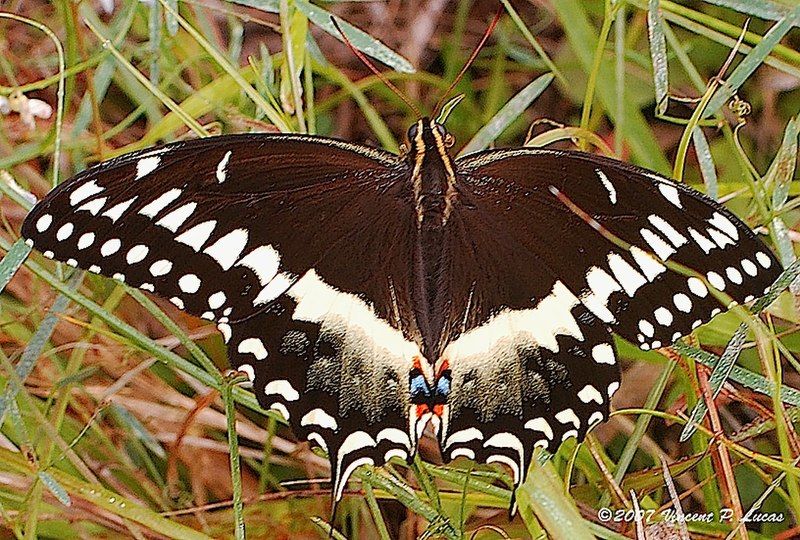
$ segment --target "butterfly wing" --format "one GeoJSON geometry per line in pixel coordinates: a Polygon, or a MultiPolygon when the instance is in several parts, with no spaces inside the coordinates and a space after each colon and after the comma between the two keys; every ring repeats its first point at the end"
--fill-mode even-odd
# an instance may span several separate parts
{"type": "Polygon", "coordinates": [[[565,437],[584,435],[588,427],[608,416],[610,398],[619,385],[619,374],[609,329],[646,349],[667,345],[712,317],[721,307],[701,280],[666,270],[665,258],[700,272],[709,282],[741,303],[761,294],[780,273],[776,259],[748,227],[721,206],[689,188],[639,168],[588,154],[521,149],[484,152],[458,159],[458,206],[451,219],[448,250],[453,256],[449,287],[454,303],[449,329],[449,344],[442,353],[438,369],[451,369],[447,414],[443,417],[442,444],[447,459],[462,455],[510,464],[521,482],[534,445],[554,451],[565,437]],[[567,199],[632,248],[628,251],[606,238],[564,203],[567,199]]]}
{"type": "Polygon", "coordinates": [[[493,199],[492,189],[510,189],[504,220],[513,220],[515,237],[532,248],[539,262],[558,275],[594,314],[624,338],[646,349],[668,345],[714,316],[722,308],[700,279],[669,271],[661,262],[673,261],[704,276],[709,283],[741,304],[763,294],[781,272],[777,259],[744,223],[722,206],[689,187],[646,170],[608,158],[583,153],[522,149],[488,152],[465,157],[458,163],[473,197],[483,200],[484,207],[493,199]],[[616,237],[631,245],[630,251],[621,248],[599,234],[555,195],[560,193],[616,237]]]}
{"type": "Polygon", "coordinates": [[[361,462],[381,463],[393,455],[409,456],[417,440],[408,424],[409,374],[419,350],[408,300],[411,235],[397,232],[415,224],[403,193],[406,167],[395,155],[325,138],[276,135],[240,135],[197,140],[127,155],[84,171],[48,194],[31,212],[21,228],[24,238],[47,256],[118,279],[168,298],[181,309],[216,322],[228,346],[231,364],[249,374],[261,405],[281,411],[301,435],[328,449],[334,473],[334,488],[338,499],[348,474],[361,462]]]}

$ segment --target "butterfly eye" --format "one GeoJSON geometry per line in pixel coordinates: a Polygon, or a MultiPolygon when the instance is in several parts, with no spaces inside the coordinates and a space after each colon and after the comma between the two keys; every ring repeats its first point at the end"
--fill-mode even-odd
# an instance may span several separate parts
{"type": "Polygon", "coordinates": [[[418,126],[417,124],[413,124],[408,130],[407,135],[407,137],[409,141],[413,141],[417,137],[418,133],[418,126]]]}
{"type": "Polygon", "coordinates": [[[451,148],[455,143],[455,139],[454,136],[449,133],[447,133],[444,138],[444,143],[447,148],[451,148]]]}

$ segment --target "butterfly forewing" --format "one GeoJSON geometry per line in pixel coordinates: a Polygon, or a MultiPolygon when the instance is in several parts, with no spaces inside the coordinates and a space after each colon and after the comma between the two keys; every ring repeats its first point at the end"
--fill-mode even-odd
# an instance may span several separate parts
{"type": "Polygon", "coordinates": [[[709,291],[703,280],[668,270],[663,261],[672,261],[697,272],[705,281],[737,302],[747,302],[762,294],[780,273],[780,267],[774,256],[745,224],[720,205],[685,186],[645,170],[589,154],[523,149],[482,153],[459,161],[469,191],[478,206],[475,212],[495,221],[497,229],[510,232],[508,241],[534,254],[542,276],[548,273],[559,277],[597,317],[627,339],[647,350],[668,345],[726,308],[709,291]],[[565,203],[565,198],[612,235],[603,236],[565,203]],[[490,214],[490,209],[503,189],[510,195],[502,201],[506,211],[490,214]],[[615,244],[613,236],[627,244],[629,248],[615,244]]]}

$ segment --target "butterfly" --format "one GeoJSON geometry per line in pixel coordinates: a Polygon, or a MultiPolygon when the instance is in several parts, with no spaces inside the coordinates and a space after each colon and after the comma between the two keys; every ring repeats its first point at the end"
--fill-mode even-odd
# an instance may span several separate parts
{"type": "Polygon", "coordinates": [[[734,304],[749,302],[777,278],[781,265],[750,229],[723,206],[684,185],[647,170],[604,157],[579,152],[526,148],[488,150],[453,159],[452,138],[441,123],[424,117],[411,126],[401,155],[330,138],[295,134],[243,134],[174,143],[120,157],[88,169],[57,187],[32,209],[21,229],[26,242],[50,257],[162,296],[184,311],[215,322],[227,345],[231,365],[247,375],[260,404],[285,416],[298,436],[322,447],[331,459],[333,500],[339,500],[350,474],[362,464],[384,464],[392,458],[412,459],[426,425],[432,424],[446,461],[460,457],[507,465],[518,487],[537,447],[553,453],[566,438],[582,439],[590,428],[608,418],[610,400],[621,383],[613,333],[647,350],[667,346],[724,310],[710,288],[726,293],[734,304]],[[672,272],[671,262],[694,272],[672,272]]]}

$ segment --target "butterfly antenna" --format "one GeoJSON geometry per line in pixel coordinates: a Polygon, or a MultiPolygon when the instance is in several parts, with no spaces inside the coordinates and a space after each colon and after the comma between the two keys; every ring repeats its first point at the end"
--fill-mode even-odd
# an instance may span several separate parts
{"type": "Polygon", "coordinates": [[[481,40],[473,51],[470,57],[461,70],[437,103],[433,113],[431,117],[436,117],[437,114],[445,99],[461,80],[483,47],[501,18],[503,12],[503,8],[499,7],[492,21],[485,32],[481,40]]]}
{"type": "Polygon", "coordinates": [[[395,93],[415,114],[420,119],[422,116],[419,110],[408,97],[379,70],[362,52],[355,47],[343,31],[335,17],[331,15],[331,21],[343,39],[345,43],[350,49],[356,57],[374,73],[382,83],[395,93]]]}

